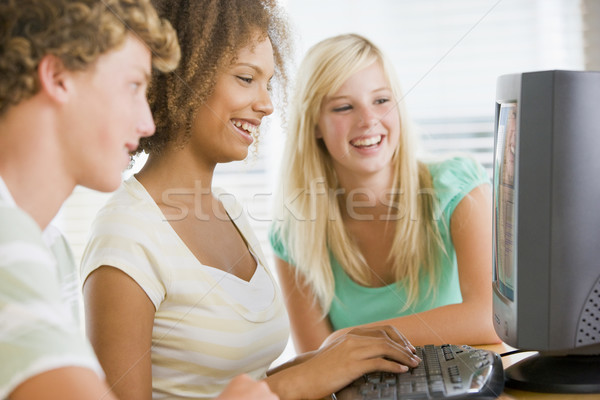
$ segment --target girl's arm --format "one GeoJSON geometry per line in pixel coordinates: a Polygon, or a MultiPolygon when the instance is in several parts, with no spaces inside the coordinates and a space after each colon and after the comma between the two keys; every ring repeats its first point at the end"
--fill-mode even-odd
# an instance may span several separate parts
{"type": "MultiPolygon", "coordinates": [[[[486,184],[473,189],[457,206],[451,218],[450,225],[451,236],[455,249],[457,260],[460,285],[463,303],[444,306],[413,315],[395,318],[362,325],[364,327],[391,325],[397,328],[415,345],[454,343],[455,344],[486,344],[499,342],[492,323],[492,236],[491,193],[490,186],[486,184]]],[[[321,319],[319,306],[313,303],[313,296],[305,283],[301,279],[297,284],[292,266],[278,259],[277,264],[282,287],[286,296],[296,346],[299,351],[308,351],[319,347],[326,338],[328,343],[349,331],[349,328],[336,331],[327,338],[327,332],[332,332],[328,319],[321,319]]]]}
{"type": "Polygon", "coordinates": [[[119,399],[150,400],[152,396],[151,350],[152,342],[152,332],[155,310],[154,305],[143,290],[133,279],[123,272],[110,266],[102,266],[91,273],[85,282],[83,287],[87,334],[106,375],[106,381],[119,399]]]}
{"type": "Polygon", "coordinates": [[[333,331],[332,327],[327,316],[322,316],[322,309],[307,283],[302,276],[295,274],[294,267],[282,259],[275,257],[275,261],[279,282],[284,295],[285,304],[288,311],[295,348],[298,353],[303,353],[318,349],[323,342],[333,331]]]}

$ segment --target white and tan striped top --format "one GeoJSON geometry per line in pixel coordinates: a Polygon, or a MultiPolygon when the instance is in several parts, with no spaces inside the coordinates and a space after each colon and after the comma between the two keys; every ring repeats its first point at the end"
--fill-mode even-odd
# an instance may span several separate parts
{"type": "Polygon", "coordinates": [[[264,378],[269,365],[279,356],[287,344],[289,333],[289,322],[279,289],[271,273],[267,268],[259,244],[243,214],[241,206],[230,196],[219,197],[257,259],[258,267],[252,279],[247,282],[223,271],[203,265],[197,260],[172,228],[156,204],[141,184],[133,176],[112,196],[96,217],[82,263],[82,281],[100,265],[109,265],[120,269],[133,278],[148,295],[156,309],[152,340],[153,399],[211,398],[217,396],[234,376],[244,372],[256,379],[264,378]]]}

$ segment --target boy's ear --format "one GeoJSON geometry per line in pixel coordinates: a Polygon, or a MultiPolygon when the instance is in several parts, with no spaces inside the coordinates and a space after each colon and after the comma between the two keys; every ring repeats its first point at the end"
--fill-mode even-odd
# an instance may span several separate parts
{"type": "Polygon", "coordinates": [[[40,90],[45,92],[50,97],[62,103],[68,100],[70,72],[59,58],[50,54],[48,54],[43,57],[38,66],[38,77],[40,84],[40,90]]]}

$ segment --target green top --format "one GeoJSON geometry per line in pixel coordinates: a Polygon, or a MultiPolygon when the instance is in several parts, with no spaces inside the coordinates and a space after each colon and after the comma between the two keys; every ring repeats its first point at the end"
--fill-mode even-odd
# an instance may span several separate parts
{"type": "MultiPolygon", "coordinates": [[[[382,287],[366,287],[358,284],[351,279],[330,252],[330,257],[335,283],[335,295],[330,307],[329,316],[334,330],[417,313],[438,307],[462,302],[459,283],[456,257],[450,234],[450,219],[455,208],[464,197],[476,187],[490,182],[485,170],[473,159],[462,157],[456,157],[439,162],[427,164],[432,177],[434,190],[438,205],[435,213],[440,216],[438,224],[447,256],[441,255],[441,273],[436,295],[428,295],[430,286],[428,277],[423,274],[420,278],[419,295],[415,303],[408,309],[401,312],[407,295],[402,281],[382,287]]],[[[284,244],[271,228],[270,241],[276,255],[291,264],[284,244]]]]}

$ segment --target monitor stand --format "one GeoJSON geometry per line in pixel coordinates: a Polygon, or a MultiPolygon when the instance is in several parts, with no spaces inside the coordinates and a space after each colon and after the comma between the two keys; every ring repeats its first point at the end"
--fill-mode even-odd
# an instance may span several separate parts
{"type": "Polygon", "coordinates": [[[538,353],[519,362],[505,369],[506,387],[527,391],[554,393],[600,393],[600,355],[583,355],[551,356],[538,353]]]}

